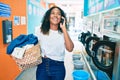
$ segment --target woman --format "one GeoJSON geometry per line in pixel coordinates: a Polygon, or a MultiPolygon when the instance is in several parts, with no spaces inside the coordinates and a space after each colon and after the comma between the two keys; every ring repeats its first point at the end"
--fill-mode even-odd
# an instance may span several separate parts
{"type": "Polygon", "coordinates": [[[55,7],[50,8],[46,13],[43,19],[43,22],[41,28],[36,32],[36,36],[37,36],[41,46],[42,56],[43,57],[42,60],[42,64],[38,65],[36,73],[36,80],[64,80],[65,76],[65,70],[64,61],[65,49],[69,51],[70,53],[73,50],[74,46],[74,45],[68,34],[66,26],[66,19],[65,14],[62,9],[59,8],[59,7],[53,6],[55,7]],[[62,24],[61,19],[63,19],[64,20],[62,24]]]}

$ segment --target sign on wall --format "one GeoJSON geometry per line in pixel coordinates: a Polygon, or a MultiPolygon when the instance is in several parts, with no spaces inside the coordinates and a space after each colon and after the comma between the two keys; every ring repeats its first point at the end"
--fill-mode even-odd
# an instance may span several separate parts
{"type": "Polygon", "coordinates": [[[10,17],[11,14],[11,10],[9,5],[5,4],[0,2],[0,17],[10,17]]]}

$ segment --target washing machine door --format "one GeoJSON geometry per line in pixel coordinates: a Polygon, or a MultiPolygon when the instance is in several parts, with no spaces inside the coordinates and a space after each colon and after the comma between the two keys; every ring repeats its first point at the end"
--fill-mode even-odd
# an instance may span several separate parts
{"type": "Polygon", "coordinates": [[[113,66],[114,59],[115,49],[115,42],[105,41],[99,41],[94,45],[93,49],[94,53],[94,56],[92,58],[94,64],[101,70],[107,73],[108,73],[108,74],[111,78],[112,74],[113,66]]]}
{"type": "Polygon", "coordinates": [[[88,39],[87,37],[86,44],[85,48],[87,53],[91,58],[93,56],[93,52],[92,49],[95,43],[99,41],[101,39],[97,37],[89,37],[88,39]]]}

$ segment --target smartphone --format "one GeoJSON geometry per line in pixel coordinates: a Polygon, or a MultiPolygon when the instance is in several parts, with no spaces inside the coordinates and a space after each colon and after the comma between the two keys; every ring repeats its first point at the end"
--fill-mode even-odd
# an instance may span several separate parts
{"type": "Polygon", "coordinates": [[[64,19],[61,18],[60,24],[61,22],[63,24],[64,23],[64,19]]]}

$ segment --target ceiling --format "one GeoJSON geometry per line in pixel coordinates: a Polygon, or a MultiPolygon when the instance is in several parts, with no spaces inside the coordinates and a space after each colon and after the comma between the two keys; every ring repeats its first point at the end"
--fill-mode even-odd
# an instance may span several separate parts
{"type": "Polygon", "coordinates": [[[45,0],[46,2],[51,3],[64,4],[82,4],[83,6],[84,0],[45,0]]]}
{"type": "Polygon", "coordinates": [[[68,12],[69,11],[73,11],[71,12],[75,11],[79,11],[83,10],[84,0],[44,0],[48,3],[55,3],[55,4],[63,9],[68,12]]]}

